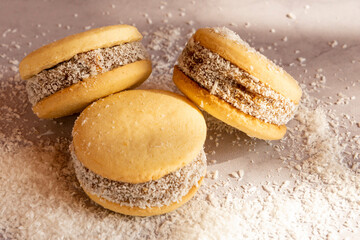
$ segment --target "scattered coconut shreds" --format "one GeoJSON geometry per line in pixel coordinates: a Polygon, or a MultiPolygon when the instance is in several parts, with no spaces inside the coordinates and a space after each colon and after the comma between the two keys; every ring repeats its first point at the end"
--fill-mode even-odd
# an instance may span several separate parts
{"type": "Polygon", "coordinates": [[[219,171],[217,170],[213,171],[211,171],[206,174],[206,177],[211,179],[214,180],[218,179],[219,175],[219,171]]]}
{"type": "Polygon", "coordinates": [[[297,60],[301,63],[305,63],[306,62],[306,58],[302,57],[298,57],[297,60]]]}
{"type": "Polygon", "coordinates": [[[338,45],[338,41],[334,40],[330,42],[327,44],[333,48],[337,46],[338,45]]]}
{"type": "MultiPolygon", "coordinates": [[[[360,164],[359,160],[360,146],[360,135],[347,129],[351,127],[360,128],[360,122],[348,114],[340,114],[328,107],[335,101],[351,104],[353,97],[342,94],[326,100],[312,97],[309,93],[326,88],[326,71],[322,69],[314,72],[311,81],[315,83],[307,86],[302,86],[304,95],[297,114],[292,122],[284,139],[272,142],[249,138],[243,133],[204,113],[209,130],[208,141],[215,146],[205,148],[209,158],[215,158],[219,161],[210,161],[207,179],[193,199],[177,210],[164,215],[145,218],[124,216],[107,210],[94,203],[85,195],[75,177],[73,167],[69,159],[68,146],[71,140],[71,129],[65,129],[64,136],[57,136],[55,130],[63,127],[63,120],[71,125],[75,118],[52,121],[39,120],[32,114],[25,90],[25,83],[15,71],[18,61],[7,56],[8,65],[0,67],[0,101],[7,104],[1,105],[0,128],[0,239],[268,239],[272,238],[289,239],[341,239],[349,233],[350,239],[355,239],[360,228],[360,164]],[[260,183],[247,182],[250,178],[251,172],[245,174],[244,170],[234,169],[222,175],[221,157],[215,156],[222,147],[222,143],[225,137],[232,137],[232,149],[243,147],[247,158],[259,153],[269,158],[278,158],[282,165],[274,169],[276,173],[288,169],[291,173],[288,180],[278,182],[269,178],[260,183]],[[54,124],[53,128],[49,128],[50,124],[54,124]]],[[[186,41],[192,33],[169,25],[154,30],[146,36],[146,46],[152,56],[153,72],[151,76],[140,88],[158,88],[178,92],[172,81],[172,69],[186,41]]],[[[252,161],[252,171],[257,171],[256,162],[252,161]]],[[[7,30],[3,34],[4,38],[13,31],[7,30]]],[[[167,6],[166,2],[161,2],[161,6],[167,6]]]]}
{"type": "Polygon", "coordinates": [[[239,178],[238,172],[233,172],[229,174],[232,178],[239,178]]]}

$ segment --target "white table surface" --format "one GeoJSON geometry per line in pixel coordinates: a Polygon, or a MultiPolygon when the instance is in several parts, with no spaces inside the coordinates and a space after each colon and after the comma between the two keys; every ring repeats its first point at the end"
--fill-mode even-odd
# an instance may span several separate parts
{"type": "MultiPolygon", "coordinates": [[[[122,23],[134,25],[145,35],[144,42],[152,41],[152,33],[163,27],[170,29],[179,27],[184,35],[178,42],[182,48],[187,39],[185,35],[193,29],[208,26],[226,26],[235,31],[257,49],[263,48],[265,55],[278,63],[301,83],[306,92],[313,98],[322,101],[329,101],[330,96],[335,103],[343,94],[349,97],[349,104],[327,106],[326,109],[334,110],[337,117],[343,118],[346,113],[353,121],[360,122],[360,98],[359,94],[360,86],[360,1],[349,1],[230,1],[213,0],[207,1],[142,1],[138,0],[128,1],[50,1],[36,1],[2,0],[0,4],[0,66],[2,71],[0,81],[5,82],[17,74],[17,64],[25,55],[39,47],[52,41],[91,28],[122,23]],[[314,87],[311,83],[319,80],[314,76],[319,72],[326,76],[325,88],[313,92],[314,87]]],[[[237,188],[250,183],[257,187],[267,181],[276,181],[293,180],[290,175],[292,171],[288,162],[284,162],[279,159],[279,153],[265,141],[251,139],[239,132],[231,133],[222,132],[218,145],[209,136],[216,138],[217,131],[211,130],[205,146],[209,161],[216,159],[216,163],[209,164],[209,171],[219,171],[219,177],[216,181],[228,181],[237,188]],[[240,181],[234,180],[229,174],[238,169],[244,170],[244,178],[240,181]]],[[[58,137],[70,138],[72,125],[76,116],[67,117],[54,121],[36,119],[29,106],[12,122],[1,120],[0,131],[6,140],[16,128],[26,126],[32,134],[26,134],[25,138],[36,144],[39,139],[48,139],[50,143],[55,142],[58,137]]],[[[5,89],[0,89],[1,102],[0,107],[10,106],[14,108],[22,99],[12,99],[5,89]]],[[[152,78],[141,87],[175,89],[172,84],[160,85],[155,79],[160,71],[154,71],[152,78]]],[[[354,240],[359,233],[359,228],[337,234],[340,238],[347,237],[354,240]]],[[[350,131],[354,135],[360,135],[360,127],[355,124],[344,127],[339,132],[350,131]]],[[[352,155],[344,155],[346,162],[359,161],[352,155]]],[[[288,151],[286,142],[273,141],[275,145],[282,145],[288,151]]],[[[151,54],[158,56],[160,52],[151,50],[151,54]]],[[[289,124],[290,128],[298,124],[294,121],[289,124]]],[[[211,185],[215,180],[207,179],[211,185]]],[[[285,237],[276,235],[275,239],[285,237]]],[[[313,236],[310,229],[308,236],[313,236]]],[[[0,215],[0,221],[5,217],[0,215]]],[[[221,186],[217,191],[221,192],[221,186]]]]}

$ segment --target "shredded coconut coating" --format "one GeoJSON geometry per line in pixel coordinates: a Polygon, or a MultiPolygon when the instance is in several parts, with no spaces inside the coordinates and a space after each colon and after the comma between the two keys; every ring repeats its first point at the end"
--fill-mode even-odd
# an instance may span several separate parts
{"type": "Polygon", "coordinates": [[[157,180],[136,184],[121,182],[108,179],[97,174],[86,168],[76,157],[72,147],[71,148],[73,163],[78,181],[79,181],[83,188],[91,193],[115,203],[125,206],[134,207],[138,207],[143,209],[151,207],[160,207],[180,201],[190,190],[193,186],[197,186],[201,178],[205,175],[206,169],[206,156],[203,150],[200,153],[192,162],[176,171],[169,174],[157,180]]]}
{"type": "Polygon", "coordinates": [[[121,66],[141,60],[149,59],[149,55],[141,42],[131,42],[107,48],[101,48],[78,54],[69,60],[58,64],[52,68],[44,70],[28,80],[26,88],[27,89],[29,101],[34,105],[44,98],[53,94],[58,91],[70,86],[82,80],[114,69],[121,66]]]}
{"type": "Polygon", "coordinates": [[[179,58],[178,63],[179,68],[189,77],[212,94],[224,100],[245,113],[269,123],[279,125],[283,125],[292,119],[297,108],[295,103],[276,92],[253,76],[223,58],[219,55],[202,46],[191,38],[179,58]]]}

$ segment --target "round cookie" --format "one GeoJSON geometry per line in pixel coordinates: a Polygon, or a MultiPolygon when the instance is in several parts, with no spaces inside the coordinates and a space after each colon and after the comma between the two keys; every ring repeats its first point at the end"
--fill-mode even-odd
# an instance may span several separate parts
{"type": "Polygon", "coordinates": [[[253,137],[268,140],[281,139],[286,132],[286,123],[293,118],[302,94],[301,89],[296,81],[281,68],[252,48],[235,33],[225,28],[211,28],[199,29],[190,39],[178,60],[178,65],[174,67],[173,81],[181,91],[195,103],[213,116],[253,137]]]}
{"type": "Polygon", "coordinates": [[[142,36],[135,27],[127,25],[115,25],[95,29],[69,36],[37,49],[25,57],[18,66],[22,79],[26,80],[29,99],[33,106],[34,113],[41,118],[57,118],[79,112],[92,102],[100,98],[122,90],[138,86],[147,79],[151,72],[151,63],[148,53],[140,41],[142,36]]]}
{"type": "Polygon", "coordinates": [[[76,121],[73,130],[73,142],[71,148],[76,174],[81,185],[90,198],[104,207],[128,215],[146,216],[160,214],[173,210],[188,201],[194,194],[200,185],[206,170],[206,158],[203,148],[206,136],[206,123],[200,111],[188,99],[176,94],[159,90],[129,90],[109,96],[92,104],[83,111],[76,121]]]}

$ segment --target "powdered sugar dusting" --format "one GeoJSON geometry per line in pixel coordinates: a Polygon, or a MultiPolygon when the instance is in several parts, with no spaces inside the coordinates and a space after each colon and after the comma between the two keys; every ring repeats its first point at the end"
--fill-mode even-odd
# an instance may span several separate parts
{"type": "MultiPolygon", "coordinates": [[[[284,70],[262,54],[258,52],[255,48],[251,47],[246,41],[242,40],[240,36],[238,34],[231,30],[225,27],[214,27],[216,28],[211,28],[213,31],[219,34],[229,40],[236,42],[236,43],[245,47],[248,53],[255,54],[258,58],[262,59],[266,62],[268,62],[268,67],[267,65],[268,70],[275,72],[280,72],[281,74],[284,70]]],[[[271,32],[275,32],[274,28],[273,30],[272,28],[271,32]]]]}
{"type": "Polygon", "coordinates": [[[232,41],[234,41],[240,44],[245,46],[251,51],[255,51],[248,43],[242,40],[238,34],[231,30],[225,27],[215,27],[211,29],[215,30],[213,31],[228,39],[232,41]]]}

